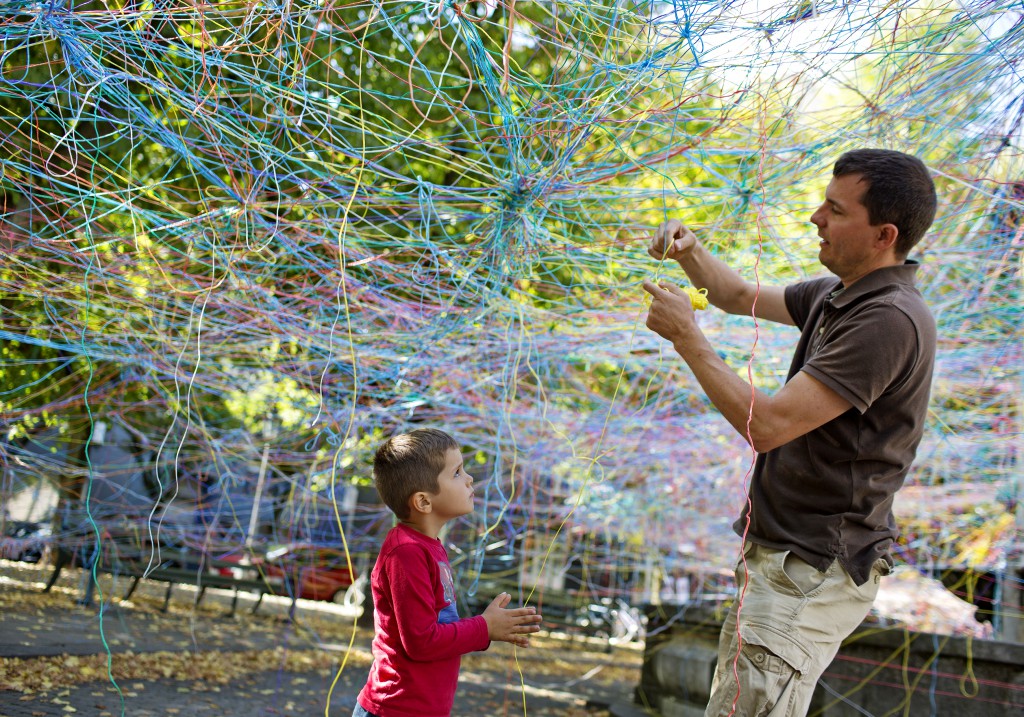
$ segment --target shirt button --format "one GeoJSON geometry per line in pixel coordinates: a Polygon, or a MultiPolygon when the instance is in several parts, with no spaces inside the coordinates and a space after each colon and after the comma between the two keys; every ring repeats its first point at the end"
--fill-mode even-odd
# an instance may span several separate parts
{"type": "Polygon", "coordinates": [[[819,334],[823,334],[824,330],[824,327],[820,327],[818,332],[819,334]]]}
{"type": "Polygon", "coordinates": [[[760,652],[756,654],[754,659],[756,663],[760,664],[764,662],[765,657],[764,653],[760,652]]]}

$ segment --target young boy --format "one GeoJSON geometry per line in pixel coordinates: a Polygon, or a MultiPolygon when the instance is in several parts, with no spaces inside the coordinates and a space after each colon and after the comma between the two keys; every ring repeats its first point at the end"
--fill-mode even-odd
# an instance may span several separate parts
{"type": "Polygon", "coordinates": [[[374,460],[374,479],[381,498],[400,521],[387,535],[370,578],[374,607],[375,636],[372,644],[373,662],[366,685],[359,694],[353,717],[448,717],[452,709],[462,654],[487,649],[492,639],[527,647],[530,633],[538,632],[541,618],[533,607],[506,609],[512,597],[504,592],[494,599],[481,616],[460,619],[457,609],[452,574],[447,554],[437,535],[446,522],[473,511],[473,478],[465,470],[458,445],[452,437],[437,429],[419,429],[387,439],[377,450],[374,460]]]}

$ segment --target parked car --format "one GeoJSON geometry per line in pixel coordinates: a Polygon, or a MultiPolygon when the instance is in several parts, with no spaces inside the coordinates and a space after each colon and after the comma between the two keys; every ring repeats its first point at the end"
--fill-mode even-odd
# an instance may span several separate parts
{"type": "Polygon", "coordinates": [[[503,540],[488,545],[482,557],[479,552],[467,553],[459,546],[451,543],[447,547],[450,555],[453,555],[452,566],[456,573],[458,587],[463,591],[462,597],[465,601],[466,609],[474,613],[482,611],[500,592],[507,592],[514,596],[520,593],[520,565],[517,558],[507,548],[508,542],[503,540]]]}
{"type": "Polygon", "coordinates": [[[604,597],[587,603],[582,606],[570,610],[566,624],[570,629],[578,629],[585,634],[608,640],[608,646],[624,644],[644,637],[644,616],[639,609],[630,605],[621,598],[604,597]]]}
{"type": "Polygon", "coordinates": [[[289,595],[294,591],[299,598],[331,601],[339,603],[344,602],[346,590],[353,584],[353,575],[349,568],[349,562],[344,551],[336,548],[319,546],[311,544],[292,544],[268,550],[264,565],[266,579],[275,589],[275,593],[289,595]]]}
{"type": "Polygon", "coordinates": [[[51,534],[51,528],[49,524],[39,522],[21,521],[7,521],[4,526],[3,535],[0,539],[0,558],[31,563],[38,563],[46,552],[49,546],[51,534]]]}
{"type": "Polygon", "coordinates": [[[270,546],[265,555],[257,556],[247,562],[232,556],[221,556],[219,562],[228,561],[238,563],[239,567],[219,567],[218,571],[225,575],[237,571],[260,574],[275,594],[313,600],[331,601],[341,603],[346,602],[346,593],[354,581],[344,551],[336,548],[301,543],[270,546]]]}

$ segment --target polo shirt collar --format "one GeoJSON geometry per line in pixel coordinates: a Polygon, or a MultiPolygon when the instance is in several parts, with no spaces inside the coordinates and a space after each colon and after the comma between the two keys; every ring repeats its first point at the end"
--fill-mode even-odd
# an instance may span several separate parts
{"type": "MultiPolygon", "coordinates": [[[[890,266],[874,270],[841,291],[829,302],[836,308],[841,308],[862,297],[894,284],[899,284],[913,287],[915,283],[916,273],[920,265],[917,261],[907,260],[901,265],[890,266]]],[[[839,283],[836,288],[841,289],[843,284],[839,283]]]]}

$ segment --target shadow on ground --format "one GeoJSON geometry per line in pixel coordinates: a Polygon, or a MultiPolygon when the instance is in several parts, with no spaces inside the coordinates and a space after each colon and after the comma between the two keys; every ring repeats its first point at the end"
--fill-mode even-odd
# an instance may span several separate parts
{"type": "MultiPolygon", "coordinates": [[[[293,619],[289,619],[290,600],[267,597],[255,615],[244,608],[255,602],[243,595],[235,615],[227,615],[232,593],[211,590],[197,606],[194,589],[178,586],[167,612],[161,612],[165,586],[143,582],[128,603],[109,596],[123,595],[125,586],[101,581],[103,608],[76,605],[82,573],[71,569],[48,595],[41,592],[48,574],[47,568],[0,560],[0,717],[47,717],[53,715],[216,715],[234,717],[321,715],[348,717],[369,665],[371,630],[357,624],[357,615],[330,604],[298,601],[293,619]]],[[[628,698],[639,680],[642,652],[640,645],[618,647],[607,653],[603,644],[541,633],[531,648],[516,650],[504,643],[465,657],[453,717],[515,714],[607,717],[610,703],[628,698]]]]}

